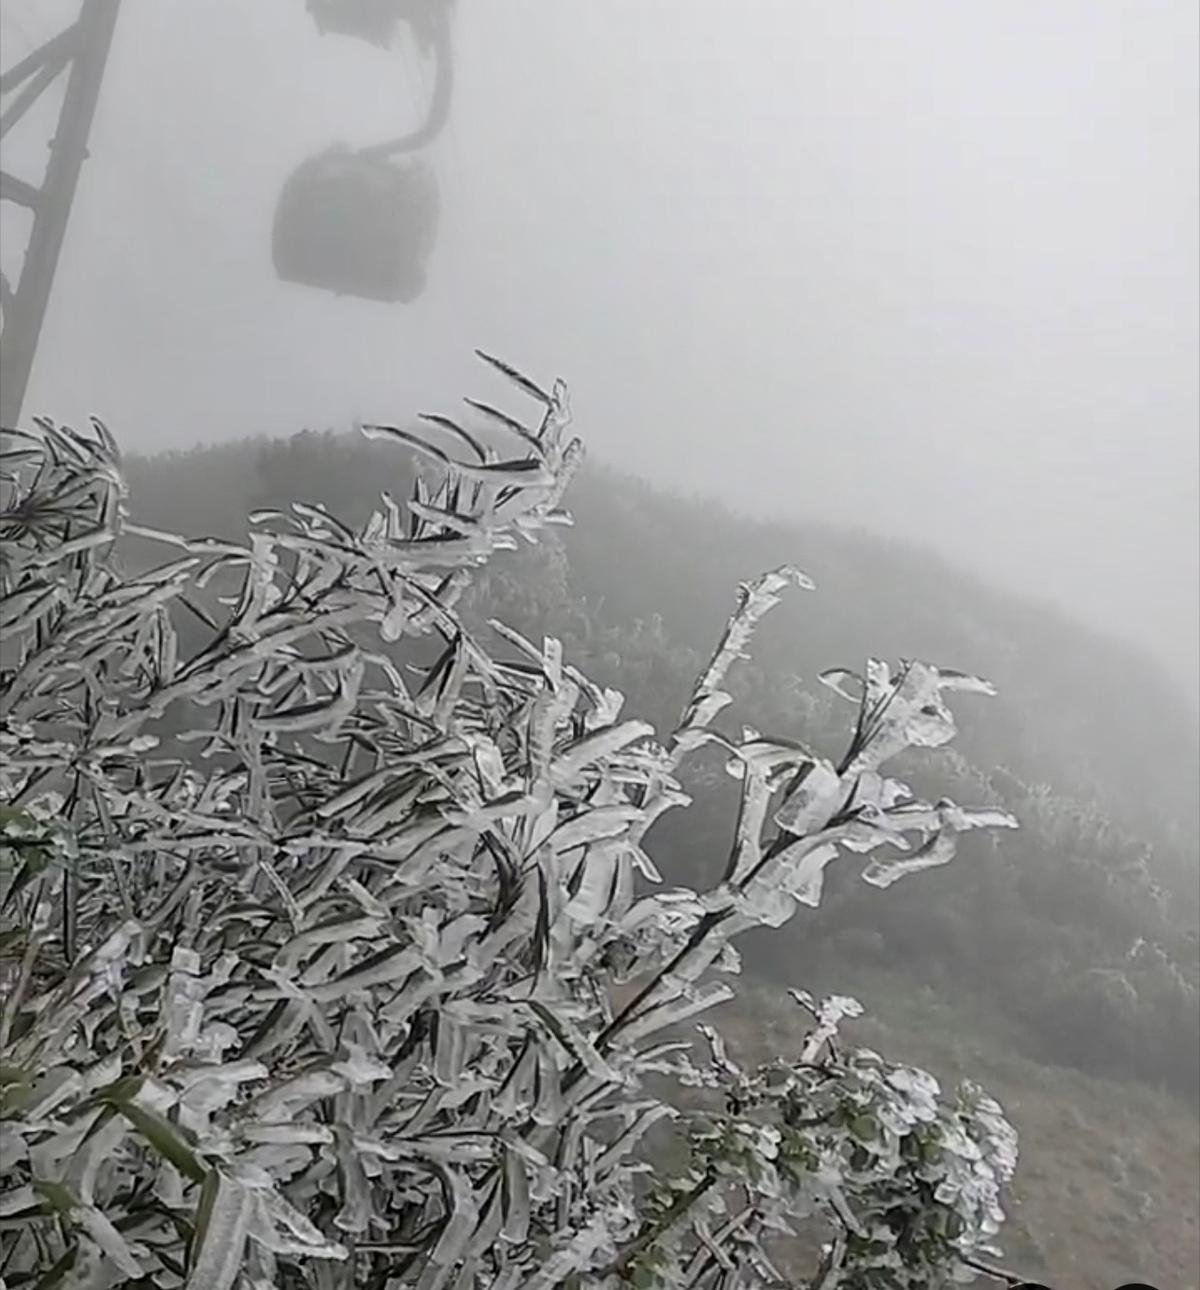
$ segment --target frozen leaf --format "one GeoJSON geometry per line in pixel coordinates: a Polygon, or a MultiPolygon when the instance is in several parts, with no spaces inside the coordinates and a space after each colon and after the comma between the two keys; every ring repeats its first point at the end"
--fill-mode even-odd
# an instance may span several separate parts
{"type": "Polygon", "coordinates": [[[185,1290],[230,1290],[237,1280],[241,1270],[252,1207],[251,1194],[236,1180],[221,1176],[215,1169],[205,1178],[191,1250],[191,1263],[185,1290]]]}
{"type": "Polygon", "coordinates": [[[774,818],[776,826],[790,833],[803,837],[824,827],[837,809],[844,795],[840,779],[832,764],[823,758],[805,764],[797,774],[774,818]]]}
{"type": "Polygon", "coordinates": [[[858,674],[843,668],[834,668],[821,672],[818,679],[825,685],[841,697],[856,704],[863,701],[865,694],[865,687],[862,677],[858,674]]]}

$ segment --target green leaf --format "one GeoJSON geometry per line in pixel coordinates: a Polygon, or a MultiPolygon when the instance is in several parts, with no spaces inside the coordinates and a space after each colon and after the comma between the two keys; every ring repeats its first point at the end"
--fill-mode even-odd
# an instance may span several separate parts
{"type": "Polygon", "coordinates": [[[78,1203],[68,1188],[57,1182],[35,1180],[33,1184],[36,1191],[42,1195],[52,1210],[66,1218],[78,1203]]]}
{"type": "Polygon", "coordinates": [[[0,1062],[0,1089],[16,1086],[28,1086],[31,1081],[30,1073],[23,1067],[12,1063],[0,1062]]]}
{"type": "Polygon", "coordinates": [[[79,1249],[78,1243],[71,1244],[64,1254],[53,1264],[37,1282],[34,1290],[53,1290],[62,1283],[67,1274],[73,1268],[79,1249]]]}
{"type": "Polygon", "coordinates": [[[165,1159],[193,1182],[204,1183],[209,1172],[176,1128],[162,1116],[131,1101],[120,1100],[116,1102],[117,1108],[145,1140],[165,1159]]]}
{"type": "Polygon", "coordinates": [[[49,862],[49,853],[42,841],[6,839],[5,845],[24,858],[5,894],[0,906],[0,912],[6,909],[24,887],[45,870],[49,862]]]}
{"type": "Polygon", "coordinates": [[[851,1120],[848,1127],[852,1135],[862,1141],[874,1141],[878,1135],[878,1123],[870,1114],[861,1114],[851,1120]]]}
{"type": "Polygon", "coordinates": [[[210,1224],[213,1208],[220,1186],[220,1178],[218,1172],[214,1169],[209,1171],[203,1182],[196,1213],[194,1230],[187,1252],[187,1265],[190,1270],[198,1257],[210,1224]]]}
{"type": "Polygon", "coordinates": [[[88,1102],[92,1105],[106,1102],[118,1105],[132,1101],[144,1084],[145,1076],[138,1074],[121,1077],[112,1083],[99,1088],[88,1102]]]}

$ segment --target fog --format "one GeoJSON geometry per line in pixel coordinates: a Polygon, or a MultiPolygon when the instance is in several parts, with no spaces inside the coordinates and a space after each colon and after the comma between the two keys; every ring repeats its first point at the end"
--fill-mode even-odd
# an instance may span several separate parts
{"type": "MultiPolygon", "coordinates": [[[[269,256],[272,212],[283,179],[301,159],[335,141],[372,144],[418,120],[431,75],[418,58],[316,33],[299,0],[126,0],[26,410],[71,420],[101,414],[126,446],[142,450],[407,415],[479,389],[471,348],[496,350],[539,376],[563,375],[592,453],[675,488],[712,493],[742,510],[823,517],[927,545],[994,580],[1053,599],[1091,623],[1149,646],[1195,699],[1198,642],[1197,7],[1189,1],[1021,0],[647,4],[646,0],[461,0],[455,16],[456,93],[451,124],[434,148],[444,211],[427,294],[410,307],[343,299],[276,281],[269,256]]],[[[56,5],[7,0],[5,61],[52,30],[56,5]]]]}

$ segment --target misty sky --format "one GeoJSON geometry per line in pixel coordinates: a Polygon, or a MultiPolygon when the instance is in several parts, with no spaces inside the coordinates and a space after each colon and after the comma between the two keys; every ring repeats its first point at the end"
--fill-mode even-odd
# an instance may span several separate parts
{"type": "MultiPolygon", "coordinates": [[[[300,0],[126,0],[27,410],[69,419],[100,413],[125,444],[140,450],[451,409],[459,394],[492,389],[470,356],[478,344],[544,377],[565,376],[592,454],[683,489],[717,493],[738,508],[829,519],[919,541],[997,580],[1055,599],[1087,620],[1149,644],[1196,696],[1198,566],[1197,17],[1195,0],[822,0],[676,0],[460,0],[456,17],[457,95],[452,124],[435,148],[445,211],[426,297],[408,308],[342,299],[276,281],[270,261],[270,222],[281,182],[301,159],[335,141],[369,144],[399,133],[418,118],[431,76],[418,58],[316,33],[300,0]]],[[[53,28],[54,2],[6,0],[5,62],[53,28]]],[[[5,164],[44,155],[44,140],[17,141],[5,164]]]]}

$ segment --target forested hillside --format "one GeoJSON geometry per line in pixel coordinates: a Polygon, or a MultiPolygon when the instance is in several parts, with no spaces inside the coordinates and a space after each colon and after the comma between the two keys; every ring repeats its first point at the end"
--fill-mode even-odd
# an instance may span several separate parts
{"type": "MultiPolygon", "coordinates": [[[[676,718],[737,581],[788,559],[814,577],[818,591],[783,605],[740,675],[739,711],[757,727],[831,749],[845,732],[851,707],[819,683],[818,672],[833,666],[858,667],[867,648],[895,657],[925,657],[989,676],[1000,693],[977,725],[965,709],[958,750],[926,754],[908,772],[925,792],[1004,805],[1022,820],[1019,834],[967,843],[949,871],[870,893],[847,866],[830,872],[825,902],[782,935],[746,945],[751,968],[789,983],[815,973],[832,980],[845,968],[885,969],[1002,1012],[1029,1057],[1170,1088],[1194,1100],[1197,1086],[1197,745],[1194,719],[1162,673],[1130,646],[1096,637],[1046,605],[994,590],[932,556],[857,532],[737,517],[707,500],[668,496],[590,463],[571,490],[576,528],[494,560],[475,585],[470,608],[480,622],[495,613],[525,632],[552,631],[591,674],[628,694],[630,707],[664,726],[676,718]]],[[[130,462],[135,518],[193,532],[238,532],[248,508],[318,501],[357,522],[383,489],[403,494],[395,457],[356,437],[305,433],[284,441],[249,441],[130,462]]],[[[716,761],[700,772],[710,782],[683,826],[665,822],[654,842],[667,880],[690,883],[709,877],[726,852],[734,789],[716,761]]]]}

